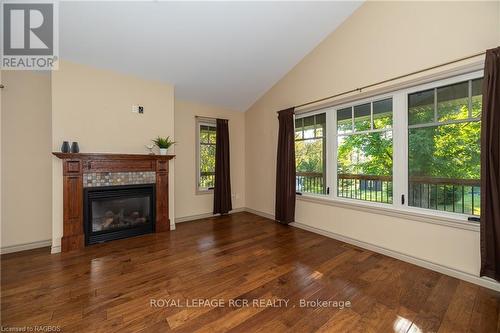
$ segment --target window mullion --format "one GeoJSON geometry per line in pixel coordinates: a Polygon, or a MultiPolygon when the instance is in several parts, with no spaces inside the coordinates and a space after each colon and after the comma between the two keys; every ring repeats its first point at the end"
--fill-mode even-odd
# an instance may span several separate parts
{"type": "Polygon", "coordinates": [[[408,197],[407,192],[408,177],[407,173],[407,153],[408,149],[407,142],[407,100],[405,92],[399,92],[393,96],[393,207],[403,207],[407,206],[408,197]],[[404,194],[405,201],[403,205],[401,198],[404,194]]]}
{"type": "Polygon", "coordinates": [[[355,130],[355,121],[354,110],[354,106],[351,107],[351,112],[352,132],[356,131],[355,130]]]}
{"type": "Polygon", "coordinates": [[[468,118],[471,119],[472,117],[472,80],[469,80],[468,83],[468,118]]]}
{"type": "Polygon", "coordinates": [[[370,130],[372,131],[374,130],[373,121],[374,123],[373,108],[373,102],[370,102],[370,130]]]}
{"type": "Polygon", "coordinates": [[[329,175],[330,198],[337,198],[337,109],[327,112],[327,126],[329,126],[329,131],[327,127],[327,146],[329,159],[327,165],[327,175],[329,175]]]}
{"type": "Polygon", "coordinates": [[[437,88],[434,88],[434,95],[433,93],[434,97],[434,123],[436,123],[438,122],[437,99],[437,88]]]}

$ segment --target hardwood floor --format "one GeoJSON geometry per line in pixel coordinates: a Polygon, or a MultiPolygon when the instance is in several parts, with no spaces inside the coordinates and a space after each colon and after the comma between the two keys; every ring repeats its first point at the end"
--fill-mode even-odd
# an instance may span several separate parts
{"type": "Polygon", "coordinates": [[[279,225],[259,216],[247,213],[238,213],[233,215],[178,224],[176,232],[154,234],[92,246],[72,253],[50,255],[47,248],[1,256],[1,317],[3,327],[43,326],[48,325],[59,326],[61,332],[202,332],[285,332],[500,332],[500,294],[472,284],[296,228],[279,225]],[[223,302],[224,307],[186,307],[200,299],[223,302]],[[330,301],[327,307],[300,307],[300,299],[330,301]],[[288,301],[287,307],[252,307],[253,300],[278,303],[288,301]],[[249,307],[229,306],[232,300],[249,301],[249,307]],[[182,306],[175,307],[171,300],[182,306]]]}

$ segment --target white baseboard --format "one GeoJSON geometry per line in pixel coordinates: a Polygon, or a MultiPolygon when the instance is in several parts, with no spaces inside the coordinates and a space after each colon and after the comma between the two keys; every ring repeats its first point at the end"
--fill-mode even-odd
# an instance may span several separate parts
{"type": "Polygon", "coordinates": [[[51,248],[51,254],[53,254],[60,253],[61,251],[61,245],[52,245],[51,248]]]}
{"type": "MultiPolygon", "coordinates": [[[[199,214],[195,215],[187,216],[183,217],[175,218],[175,224],[190,221],[218,216],[210,212],[210,213],[199,214]]],[[[238,208],[236,208],[229,212],[229,214],[231,214],[246,211],[246,208],[242,207],[238,208]]]]}
{"type": "Polygon", "coordinates": [[[345,236],[313,227],[298,222],[294,222],[289,225],[295,227],[331,238],[385,255],[403,261],[450,276],[475,284],[494,290],[500,291],[500,284],[492,279],[478,276],[452,268],[448,267],[402,253],[372,244],[361,241],[345,236]]]}
{"type": "Polygon", "coordinates": [[[17,252],[34,249],[38,248],[51,246],[52,242],[52,240],[48,239],[50,240],[45,240],[27,243],[21,244],[2,247],[1,246],[0,253],[0,254],[4,254],[17,252]]]}

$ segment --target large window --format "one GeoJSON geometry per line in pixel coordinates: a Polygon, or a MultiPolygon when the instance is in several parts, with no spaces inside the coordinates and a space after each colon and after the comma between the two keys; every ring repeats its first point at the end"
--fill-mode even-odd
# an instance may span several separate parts
{"type": "Polygon", "coordinates": [[[408,94],[408,204],[412,206],[437,210],[475,215],[480,215],[480,135],[481,89],[482,79],[475,79],[408,94]]]}
{"type": "Polygon", "coordinates": [[[423,213],[432,210],[437,214],[463,219],[480,214],[480,132],[482,72],[475,72],[433,82],[317,111],[296,116],[295,129],[297,176],[295,189],[304,194],[314,194],[341,201],[364,201],[366,205],[389,207],[423,213]]]}
{"type": "Polygon", "coordinates": [[[213,189],[215,184],[215,162],[216,140],[216,126],[215,122],[205,121],[198,121],[197,124],[198,150],[197,159],[198,163],[197,180],[197,187],[198,191],[208,191],[213,189]]]}
{"type": "Polygon", "coordinates": [[[295,134],[296,166],[297,173],[296,182],[296,190],[302,193],[327,194],[326,179],[326,160],[325,156],[326,130],[326,113],[321,113],[304,117],[297,117],[295,121],[295,134]]]}
{"type": "Polygon", "coordinates": [[[341,108],[337,110],[337,196],[341,197],[388,203],[392,203],[392,173],[393,155],[392,132],[392,98],[383,99],[341,108]]]}

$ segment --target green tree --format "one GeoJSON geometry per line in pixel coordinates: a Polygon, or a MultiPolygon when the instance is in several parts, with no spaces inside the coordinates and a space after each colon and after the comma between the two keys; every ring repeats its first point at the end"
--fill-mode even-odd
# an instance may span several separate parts
{"type": "MultiPolygon", "coordinates": [[[[392,162],[393,156],[392,131],[389,131],[342,136],[338,138],[338,172],[348,174],[381,175],[392,175],[392,162]]],[[[391,118],[383,118],[384,124],[378,124],[382,128],[390,124],[391,118]]]]}
{"type": "Polygon", "coordinates": [[[323,173],[323,139],[313,139],[309,140],[295,141],[296,157],[296,168],[298,172],[310,172],[323,173]]]}
{"type": "MultiPolygon", "coordinates": [[[[409,146],[409,176],[422,176],[442,178],[467,179],[479,179],[480,175],[480,122],[473,121],[410,129],[408,142],[409,146]]],[[[468,114],[467,106],[462,106],[457,113],[456,106],[452,102],[441,106],[442,114],[446,114],[442,119],[443,122],[455,120],[453,115],[460,114],[468,114]]],[[[480,112],[481,103],[473,103],[473,114],[480,112]]]]}

